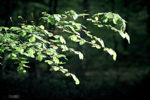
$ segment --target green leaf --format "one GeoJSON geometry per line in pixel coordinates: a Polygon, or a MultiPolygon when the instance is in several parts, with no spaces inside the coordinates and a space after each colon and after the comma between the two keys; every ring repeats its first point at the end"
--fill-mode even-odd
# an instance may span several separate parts
{"type": "Polygon", "coordinates": [[[60,68],[56,66],[52,66],[52,67],[49,71],[55,70],[53,71],[58,71],[60,68]]]}
{"type": "Polygon", "coordinates": [[[54,71],[58,71],[60,68],[58,67],[54,67],[54,71]]]}
{"type": "Polygon", "coordinates": [[[97,42],[94,40],[90,41],[95,44],[97,42]]]}
{"type": "Polygon", "coordinates": [[[40,29],[44,30],[44,26],[42,25],[40,25],[39,28],[42,28],[40,29]]]}
{"type": "Polygon", "coordinates": [[[95,43],[95,47],[98,49],[102,48],[100,47],[102,46],[100,46],[96,44],[95,43]]]}
{"type": "Polygon", "coordinates": [[[15,31],[20,30],[20,28],[18,27],[11,27],[10,30],[15,31]]]}
{"type": "Polygon", "coordinates": [[[61,45],[61,49],[64,49],[61,51],[67,51],[68,49],[69,48],[65,45],[61,45]]]}
{"type": "Polygon", "coordinates": [[[60,38],[61,43],[67,44],[66,43],[66,41],[65,40],[61,35],[60,38]]]}
{"type": "Polygon", "coordinates": [[[123,37],[121,38],[125,38],[125,35],[122,30],[120,32],[119,30],[119,34],[123,37]]]}
{"type": "Polygon", "coordinates": [[[34,50],[30,48],[30,49],[26,51],[30,54],[31,58],[33,56],[34,58],[33,54],[36,52],[34,50]]]}
{"type": "Polygon", "coordinates": [[[83,39],[78,43],[81,45],[83,45],[85,42],[85,40],[83,39]]]}
{"type": "Polygon", "coordinates": [[[57,22],[53,16],[49,16],[47,20],[47,22],[49,22],[53,25],[55,25],[57,22]]]}
{"type": "Polygon", "coordinates": [[[78,85],[80,83],[78,78],[73,74],[71,74],[71,75],[74,80],[76,85],[78,85]]]}
{"type": "Polygon", "coordinates": [[[120,18],[116,17],[114,18],[113,19],[113,23],[116,24],[117,24],[117,20],[120,18]]]}
{"type": "Polygon", "coordinates": [[[78,52],[79,56],[80,57],[78,58],[83,60],[83,54],[80,52],[78,52]]]}
{"type": "Polygon", "coordinates": [[[79,17],[78,16],[74,10],[70,10],[69,13],[72,17],[73,16],[74,21],[75,20],[79,17]]]}
{"type": "Polygon", "coordinates": [[[14,53],[12,53],[10,54],[14,57],[16,57],[18,56],[14,53]]]}
{"type": "Polygon", "coordinates": [[[18,73],[21,74],[26,74],[26,70],[22,67],[20,65],[17,69],[18,73]]]}
{"type": "Polygon", "coordinates": [[[123,23],[122,19],[119,18],[116,23],[119,25],[123,24],[123,23]]]}
{"type": "Polygon", "coordinates": [[[95,19],[97,22],[99,18],[97,17],[95,17],[95,19]]]}
{"type": "Polygon", "coordinates": [[[53,64],[53,61],[49,60],[45,60],[45,63],[46,61],[49,65],[53,64]]]}
{"type": "Polygon", "coordinates": [[[35,42],[36,38],[33,36],[29,38],[29,42],[35,42]]]}
{"type": "Polygon", "coordinates": [[[5,60],[9,59],[11,56],[11,54],[8,54],[5,58],[5,60]]]}
{"type": "Polygon", "coordinates": [[[18,35],[23,37],[27,34],[25,33],[27,32],[23,31],[19,33],[20,34],[18,35]]]}
{"type": "Polygon", "coordinates": [[[53,69],[56,67],[58,66],[52,66],[50,70],[49,71],[55,70],[53,69]]]}
{"type": "Polygon", "coordinates": [[[28,61],[24,61],[22,60],[21,62],[22,64],[29,63],[28,61]]]}
{"type": "Polygon", "coordinates": [[[65,76],[67,77],[71,75],[70,73],[66,73],[65,76]]]}
{"type": "Polygon", "coordinates": [[[59,59],[54,56],[53,57],[53,62],[54,60],[55,64],[58,64],[59,63],[59,59]]]}
{"type": "Polygon", "coordinates": [[[53,49],[58,49],[58,47],[57,46],[53,46],[53,49]]]}
{"type": "Polygon", "coordinates": [[[105,24],[108,20],[108,18],[104,16],[102,18],[103,22],[105,22],[105,24]]]}
{"type": "Polygon", "coordinates": [[[103,40],[99,38],[97,38],[98,41],[104,49],[105,46],[103,40]]]}
{"type": "Polygon", "coordinates": [[[40,54],[39,56],[36,56],[36,60],[39,60],[40,62],[44,59],[43,58],[40,54]]]}
{"type": "Polygon", "coordinates": [[[72,35],[67,38],[70,38],[72,41],[76,41],[77,39],[78,38],[74,35],[72,35]]]}
{"type": "Polygon", "coordinates": [[[113,60],[116,61],[117,54],[116,53],[113,49],[109,48],[104,48],[104,51],[107,51],[109,54],[113,56],[113,60]]]}
{"type": "Polygon", "coordinates": [[[66,57],[66,55],[60,54],[56,57],[61,58],[62,57],[66,59],[67,61],[68,59],[66,57]]]}
{"type": "Polygon", "coordinates": [[[130,38],[127,32],[125,32],[125,37],[127,40],[130,45],[130,38]]]}
{"type": "Polygon", "coordinates": [[[61,15],[57,14],[55,14],[53,15],[55,19],[59,22],[60,20],[61,15]]]}

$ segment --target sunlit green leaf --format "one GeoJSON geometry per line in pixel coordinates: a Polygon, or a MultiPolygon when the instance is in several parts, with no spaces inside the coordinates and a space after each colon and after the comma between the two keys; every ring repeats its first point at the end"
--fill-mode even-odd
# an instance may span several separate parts
{"type": "Polygon", "coordinates": [[[61,58],[62,57],[66,59],[67,60],[68,60],[65,55],[61,54],[60,54],[56,57],[61,58]]]}
{"type": "Polygon", "coordinates": [[[119,32],[123,39],[124,37],[125,39],[125,35],[122,30],[120,31],[119,32]]]}
{"type": "Polygon", "coordinates": [[[59,22],[60,20],[61,15],[57,14],[55,14],[53,15],[55,19],[59,22]]]}
{"type": "Polygon", "coordinates": [[[117,54],[116,53],[113,49],[109,48],[104,48],[104,51],[107,51],[109,54],[113,56],[113,60],[116,61],[117,54]]]}
{"type": "Polygon", "coordinates": [[[78,78],[73,74],[71,74],[71,75],[74,80],[76,85],[78,85],[80,83],[78,78]]]}
{"type": "Polygon", "coordinates": [[[83,45],[85,42],[86,41],[82,39],[79,43],[81,45],[83,45]]]}
{"type": "Polygon", "coordinates": [[[44,30],[44,26],[42,25],[39,26],[39,27],[44,30]]]}
{"type": "Polygon", "coordinates": [[[53,57],[53,62],[54,60],[55,64],[58,64],[59,63],[59,59],[54,56],[53,57]]]}
{"type": "Polygon", "coordinates": [[[44,59],[43,58],[41,55],[37,55],[39,56],[36,56],[36,60],[39,60],[40,62],[44,59]]]}
{"type": "Polygon", "coordinates": [[[23,37],[27,34],[25,33],[27,32],[23,31],[19,33],[20,34],[18,35],[23,37]]]}
{"type": "Polygon", "coordinates": [[[97,38],[98,41],[104,49],[105,46],[103,40],[99,38],[97,38]]]}
{"type": "Polygon", "coordinates": [[[53,64],[53,61],[49,60],[45,60],[45,63],[46,61],[49,65],[53,64]]]}
{"type": "Polygon", "coordinates": [[[99,18],[97,17],[95,17],[95,19],[97,22],[99,18]]]}
{"type": "Polygon", "coordinates": [[[125,32],[125,37],[127,40],[130,45],[130,38],[127,32],[125,32]]]}
{"type": "Polygon", "coordinates": [[[82,59],[83,61],[83,54],[81,52],[77,52],[79,53],[79,59],[82,59]]]}
{"type": "Polygon", "coordinates": [[[19,30],[21,29],[18,27],[11,27],[10,30],[14,31],[19,30]]]}
{"type": "Polygon", "coordinates": [[[23,64],[28,63],[30,62],[26,61],[23,61],[22,59],[21,63],[25,63],[23,64]]]}
{"type": "Polygon", "coordinates": [[[17,57],[17,55],[13,53],[11,54],[13,57],[17,57]]]}
{"type": "Polygon", "coordinates": [[[36,38],[33,36],[29,38],[29,42],[35,42],[36,38]]]}
{"type": "Polygon", "coordinates": [[[61,43],[67,44],[66,43],[66,41],[65,40],[61,35],[60,38],[61,43]]]}
{"type": "Polygon", "coordinates": [[[70,73],[66,73],[65,76],[67,77],[71,75],[70,73]]]}

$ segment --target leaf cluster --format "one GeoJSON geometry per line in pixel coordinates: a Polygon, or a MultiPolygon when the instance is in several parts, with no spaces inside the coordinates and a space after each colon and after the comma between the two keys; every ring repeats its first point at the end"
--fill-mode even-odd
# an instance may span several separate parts
{"type": "MultiPolygon", "coordinates": [[[[67,76],[69,76],[73,78],[76,84],[80,84],[78,79],[74,74],[70,73],[67,69],[63,68],[62,64],[66,64],[59,59],[62,58],[68,60],[65,54],[60,54],[58,51],[59,48],[62,52],[66,52],[68,51],[78,55],[79,59],[83,60],[84,56],[83,55],[80,51],[77,51],[72,48],[67,47],[65,38],[61,35],[57,35],[46,29],[44,25],[34,26],[36,25],[27,25],[26,23],[22,23],[20,27],[0,27],[0,52],[4,53],[5,50],[10,52],[9,53],[5,58],[6,60],[8,59],[12,59],[16,61],[15,63],[18,63],[19,67],[18,65],[17,71],[21,74],[25,74],[26,72],[25,67],[29,68],[30,67],[25,64],[29,63],[28,59],[26,58],[33,58],[39,61],[43,61],[51,66],[50,71],[54,70],[55,71],[60,71],[66,75],[67,76]],[[49,39],[45,39],[45,37],[49,37],[49,39]]],[[[55,14],[51,15],[45,12],[42,12],[43,16],[39,19],[46,23],[57,26],[56,27],[56,28],[64,32],[70,36],[68,37],[71,41],[79,43],[80,45],[84,45],[86,43],[90,44],[93,47],[97,49],[102,49],[107,52],[111,55],[113,56],[113,60],[116,60],[117,55],[115,51],[113,49],[105,47],[104,42],[101,38],[92,35],[90,31],[89,30],[88,32],[86,27],[80,23],[76,23],[75,20],[79,18],[77,17],[81,17],[85,18],[83,17],[89,14],[77,14],[74,10],[67,11],[63,14],[55,14]],[[87,36],[91,38],[91,41],[87,41],[79,35],[82,30],[87,36]]],[[[98,13],[93,15],[92,18],[88,18],[87,21],[91,21],[92,23],[100,28],[104,26],[111,27],[111,29],[119,33],[122,37],[127,39],[130,44],[130,39],[128,34],[125,31],[126,23],[124,19],[123,19],[117,14],[109,12],[110,13],[98,13]],[[103,23],[107,23],[108,20],[113,21],[113,23],[120,26],[120,30],[107,24],[103,24],[103,23]]],[[[18,18],[23,19],[20,15],[18,18]]],[[[0,59],[2,59],[1,55],[0,59]]]]}

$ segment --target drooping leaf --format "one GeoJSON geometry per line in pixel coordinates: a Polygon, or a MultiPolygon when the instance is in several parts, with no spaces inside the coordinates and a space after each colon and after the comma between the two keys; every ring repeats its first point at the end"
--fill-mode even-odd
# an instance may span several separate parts
{"type": "Polygon", "coordinates": [[[66,43],[66,41],[65,40],[61,35],[60,38],[61,43],[67,44],[66,43]]]}
{"type": "Polygon", "coordinates": [[[130,45],[130,38],[127,32],[125,32],[125,37],[127,40],[130,45]]]}
{"type": "Polygon", "coordinates": [[[100,43],[103,48],[105,47],[104,43],[102,39],[99,38],[97,39],[99,43],[100,43]]]}
{"type": "Polygon", "coordinates": [[[74,80],[76,85],[78,85],[80,83],[78,78],[73,74],[70,74],[74,80]]]}
{"type": "Polygon", "coordinates": [[[121,38],[125,38],[125,35],[123,31],[121,31],[123,30],[119,31],[119,34],[123,37],[121,38]]]}
{"type": "Polygon", "coordinates": [[[83,60],[83,55],[80,51],[79,53],[78,51],[79,59],[83,60]]]}
{"type": "Polygon", "coordinates": [[[104,48],[104,51],[107,51],[109,54],[113,56],[113,60],[116,61],[117,54],[116,53],[113,49],[109,48],[104,48]]]}

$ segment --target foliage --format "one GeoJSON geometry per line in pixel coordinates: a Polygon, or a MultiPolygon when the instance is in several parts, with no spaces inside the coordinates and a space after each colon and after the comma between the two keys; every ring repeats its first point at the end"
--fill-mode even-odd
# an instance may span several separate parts
{"type": "MultiPolygon", "coordinates": [[[[34,25],[34,21],[31,21],[31,25],[27,24],[25,20],[21,17],[23,16],[18,16],[18,18],[23,20],[23,23],[19,25],[21,26],[19,27],[15,27],[13,26],[9,28],[7,27],[0,27],[0,52],[4,53],[4,51],[8,51],[8,55],[5,58],[5,60],[10,59],[14,60],[16,64],[20,65],[17,69],[17,71],[21,74],[25,74],[26,72],[25,67],[29,68],[30,67],[26,64],[30,62],[28,58],[33,58],[39,61],[43,61],[48,64],[51,65],[50,71],[54,70],[55,71],[60,71],[65,74],[65,75],[73,78],[76,84],[80,84],[78,79],[74,74],[70,73],[67,69],[63,68],[62,64],[65,64],[65,62],[60,61],[60,58],[63,58],[67,60],[67,56],[58,52],[59,48],[62,52],[70,51],[79,56],[79,59],[83,60],[84,56],[83,55],[80,51],[77,51],[72,48],[67,47],[65,38],[61,35],[56,35],[58,34],[53,33],[49,30],[45,29],[44,23],[38,26],[34,25]]],[[[88,15],[90,14],[77,14],[75,11],[71,10],[67,11],[63,14],[55,14],[51,15],[45,12],[42,12],[43,16],[39,19],[45,23],[47,23],[53,25],[59,30],[66,33],[70,34],[70,36],[68,37],[71,41],[79,43],[80,45],[84,45],[86,43],[91,44],[91,46],[96,48],[97,49],[102,49],[107,52],[111,55],[113,56],[113,60],[116,60],[117,55],[115,51],[113,49],[105,47],[104,42],[101,38],[92,35],[90,31],[88,31],[86,27],[80,23],[75,22],[79,17],[83,17],[88,15]],[[87,36],[91,38],[91,41],[87,41],[79,35],[82,30],[87,36]]],[[[127,39],[129,44],[130,43],[130,39],[128,34],[125,31],[126,25],[126,21],[119,16],[120,15],[113,13],[110,12],[106,13],[98,13],[93,15],[92,18],[88,18],[87,21],[91,21],[92,23],[98,27],[110,27],[110,29],[120,34],[122,37],[127,39]],[[109,22],[113,22],[113,24],[111,23],[109,22]]],[[[0,59],[2,59],[1,55],[0,59]]]]}

